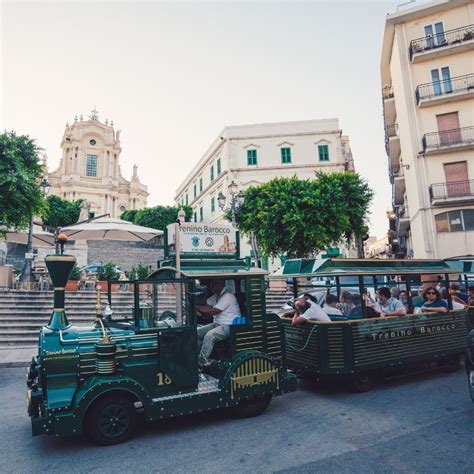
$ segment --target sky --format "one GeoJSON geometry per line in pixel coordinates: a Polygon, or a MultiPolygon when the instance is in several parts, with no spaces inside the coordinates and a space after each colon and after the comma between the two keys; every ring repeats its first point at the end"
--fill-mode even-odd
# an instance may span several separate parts
{"type": "Polygon", "coordinates": [[[121,129],[121,172],[129,180],[135,163],[141,180],[151,193],[147,205],[172,204],[176,189],[224,126],[338,117],[344,133],[349,135],[356,168],[376,192],[370,217],[371,234],[380,237],[386,234],[391,192],[384,142],[380,76],[380,61],[385,15],[394,12],[401,1],[301,2],[227,2],[28,2],[1,3],[1,104],[0,129],[14,130],[34,137],[47,154],[50,171],[57,167],[61,155],[60,144],[66,122],[72,123],[75,115],[88,115],[94,106],[98,108],[100,120],[113,120],[116,129],[121,129]]]}

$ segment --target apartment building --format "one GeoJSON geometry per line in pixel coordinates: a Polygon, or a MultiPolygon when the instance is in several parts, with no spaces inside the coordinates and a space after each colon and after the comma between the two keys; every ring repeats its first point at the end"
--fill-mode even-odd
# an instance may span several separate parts
{"type": "Polygon", "coordinates": [[[413,8],[388,15],[386,19],[381,61],[381,76],[388,169],[392,190],[393,211],[390,217],[390,238],[392,253],[398,257],[443,258],[474,254],[474,2],[467,0],[442,0],[423,4],[413,8]]]}
{"type": "MultiPolygon", "coordinates": [[[[219,207],[217,199],[220,193],[226,196],[228,205],[230,199],[228,186],[233,182],[237,185],[236,190],[240,191],[267,181],[275,177],[291,177],[295,175],[302,179],[313,178],[315,171],[333,172],[348,170],[355,170],[348,137],[343,135],[337,119],[301,121],[235,126],[225,127],[177,189],[175,199],[177,204],[187,204],[193,207],[193,221],[214,223],[224,221],[223,212],[219,207]]],[[[247,255],[251,247],[242,245],[242,256],[247,255]]]]}

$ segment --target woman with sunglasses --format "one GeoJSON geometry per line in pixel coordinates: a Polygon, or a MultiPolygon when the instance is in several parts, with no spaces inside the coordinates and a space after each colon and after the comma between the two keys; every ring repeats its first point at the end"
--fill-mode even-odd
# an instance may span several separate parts
{"type": "Polygon", "coordinates": [[[448,306],[446,302],[442,299],[439,291],[435,287],[431,286],[425,289],[425,291],[423,295],[424,303],[420,310],[423,312],[444,313],[448,312],[448,306]]]}

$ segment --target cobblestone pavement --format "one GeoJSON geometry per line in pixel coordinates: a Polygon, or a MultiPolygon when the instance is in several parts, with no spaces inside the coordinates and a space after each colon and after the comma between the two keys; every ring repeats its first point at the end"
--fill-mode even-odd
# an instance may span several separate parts
{"type": "Polygon", "coordinates": [[[369,393],[353,394],[340,387],[319,386],[309,381],[299,380],[299,391],[273,400],[267,412],[257,418],[238,420],[223,411],[140,426],[134,439],[124,444],[107,448],[93,446],[84,438],[61,439],[44,436],[32,438],[29,419],[26,414],[25,368],[2,368],[0,372],[0,390],[3,418],[0,428],[0,457],[3,461],[0,472],[105,472],[222,473],[243,472],[262,473],[279,471],[296,472],[385,472],[473,473],[474,406],[469,397],[465,373],[461,370],[454,374],[435,373],[382,383],[369,393]]]}

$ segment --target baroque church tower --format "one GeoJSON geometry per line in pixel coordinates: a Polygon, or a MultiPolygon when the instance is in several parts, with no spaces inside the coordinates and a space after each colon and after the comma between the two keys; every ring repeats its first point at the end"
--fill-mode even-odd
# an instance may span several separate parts
{"type": "Polygon", "coordinates": [[[140,182],[137,173],[137,166],[134,165],[132,178],[129,182],[122,176],[119,163],[121,151],[120,136],[120,130],[115,131],[112,123],[106,119],[104,124],[99,121],[97,110],[94,108],[86,121],[76,116],[72,125],[66,124],[65,131],[61,142],[62,156],[58,169],[47,176],[51,186],[50,193],[69,200],[84,199],[90,206],[89,211],[96,216],[108,214],[112,217],[119,217],[123,211],[131,209],[140,209],[146,206],[148,194],[147,187],[140,182]]]}

